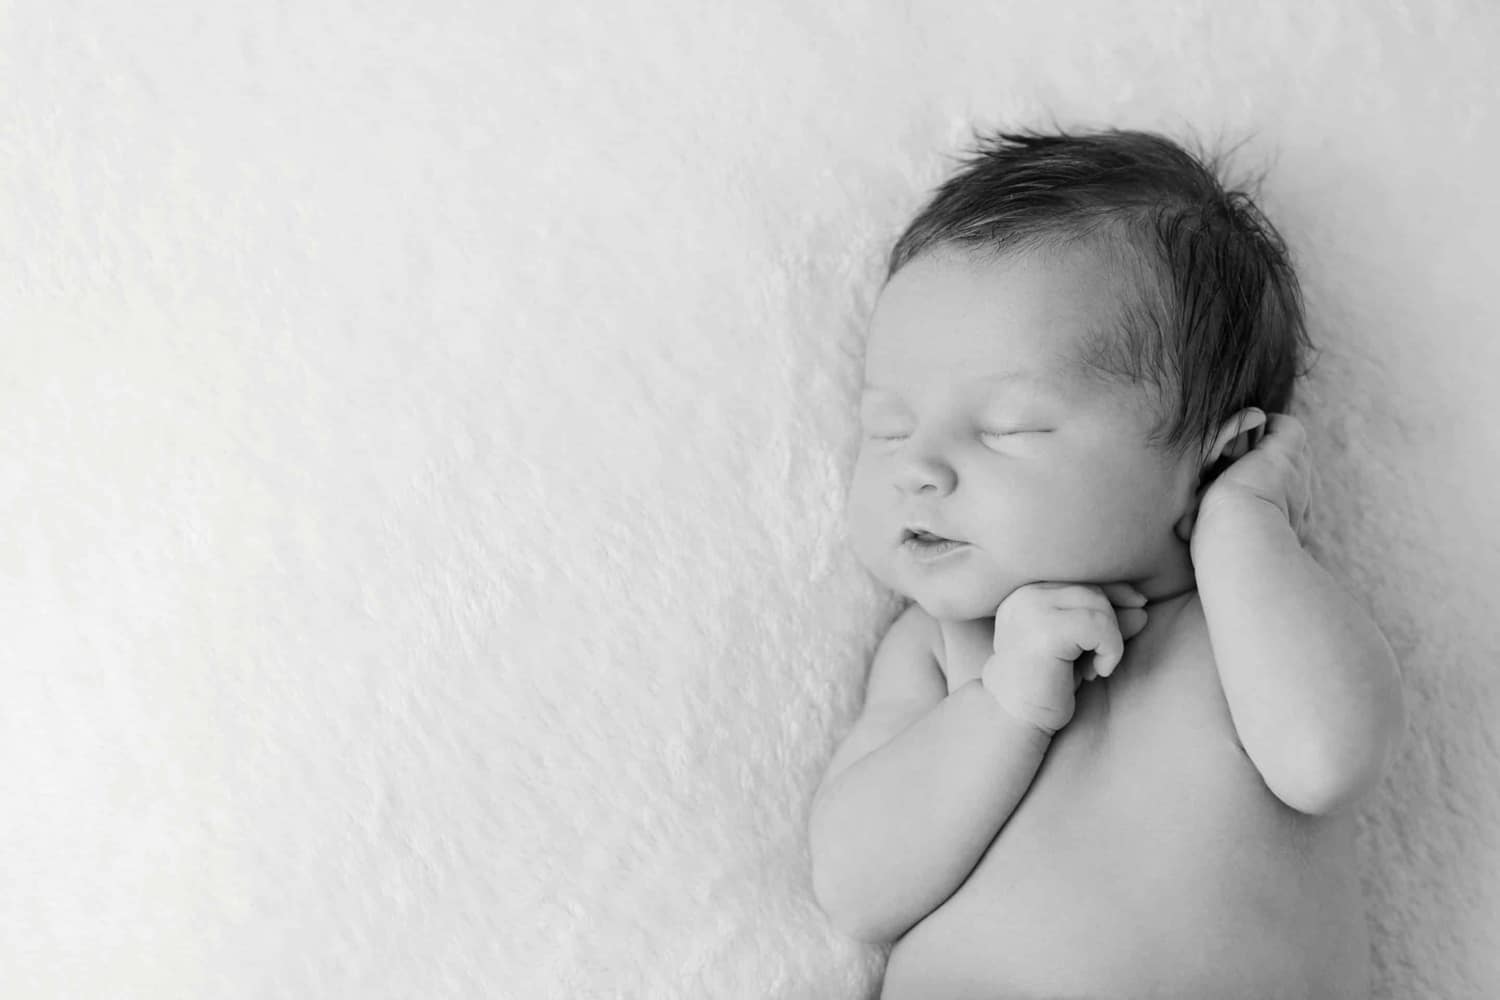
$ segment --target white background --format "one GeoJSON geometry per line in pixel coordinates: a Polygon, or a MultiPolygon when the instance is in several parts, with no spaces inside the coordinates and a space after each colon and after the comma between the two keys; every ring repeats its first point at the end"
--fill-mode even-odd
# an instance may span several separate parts
{"type": "Polygon", "coordinates": [[[840,535],[862,332],[890,242],[969,137],[969,126],[1115,124],[1245,143],[1236,162],[1270,171],[1263,199],[1300,261],[1320,363],[1298,407],[1322,467],[1314,551],[1381,620],[1407,671],[1411,730],[1384,786],[1364,807],[1360,837],[1379,998],[1500,996],[1500,784],[1497,773],[1500,385],[1497,10],[1489,3],[886,2],[122,3],[0,2],[0,993],[7,997],[856,997],[876,982],[881,956],[831,934],[810,899],[803,831],[811,791],[858,703],[868,654],[896,606],[855,564],[840,535]]]}

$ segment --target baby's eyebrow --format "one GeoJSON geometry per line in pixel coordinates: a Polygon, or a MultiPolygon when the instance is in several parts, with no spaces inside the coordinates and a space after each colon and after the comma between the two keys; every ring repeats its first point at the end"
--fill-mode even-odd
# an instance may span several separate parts
{"type": "MultiPolygon", "coordinates": [[[[1054,385],[1054,379],[1040,372],[1019,371],[1015,372],[1003,372],[969,378],[963,381],[969,384],[981,384],[990,388],[1011,383],[1021,383],[1039,387],[1048,387],[1054,385]]],[[[899,395],[897,390],[881,384],[865,383],[862,388],[862,395],[872,394],[899,395]]]]}
{"type": "Polygon", "coordinates": [[[992,386],[1018,382],[1036,386],[1046,386],[1051,384],[1051,378],[1041,373],[1037,373],[1022,371],[991,374],[970,379],[970,383],[982,383],[988,386],[992,386]]]}

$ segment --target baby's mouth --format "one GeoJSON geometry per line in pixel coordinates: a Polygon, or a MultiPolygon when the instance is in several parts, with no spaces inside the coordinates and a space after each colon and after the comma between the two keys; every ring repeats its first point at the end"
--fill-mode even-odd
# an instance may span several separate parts
{"type": "Polygon", "coordinates": [[[940,556],[950,552],[959,550],[967,547],[967,543],[944,537],[920,528],[909,527],[903,531],[899,548],[919,558],[928,558],[940,556]]]}
{"type": "Polygon", "coordinates": [[[902,531],[901,540],[902,544],[914,541],[925,543],[936,543],[957,541],[918,526],[908,526],[902,531]]]}

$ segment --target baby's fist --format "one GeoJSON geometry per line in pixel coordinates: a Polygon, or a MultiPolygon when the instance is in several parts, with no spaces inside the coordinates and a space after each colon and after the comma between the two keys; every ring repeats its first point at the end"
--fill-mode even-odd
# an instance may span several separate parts
{"type": "Polygon", "coordinates": [[[1051,735],[1070,722],[1075,706],[1074,691],[1083,681],[1111,675],[1123,656],[1125,640],[1139,633],[1146,624],[1145,597],[1128,584],[1099,585],[1040,583],[1020,587],[1003,601],[995,614],[994,653],[984,666],[981,682],[1009,714],[1051,735]]]}

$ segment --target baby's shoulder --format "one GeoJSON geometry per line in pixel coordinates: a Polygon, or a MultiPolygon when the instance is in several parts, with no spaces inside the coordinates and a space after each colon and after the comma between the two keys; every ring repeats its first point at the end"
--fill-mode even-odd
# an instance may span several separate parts
{"type": "Polygon", "coordinates": [[[887,632],[888,638],[900,633],[905,645],[919,652],[930,655],[941,668],[944,660],[944,644],[941,623],[913,600],[893,621],[887,632]]]}
{"type": "Polygon", "coordinates": [[[909,611],[912,616],[912,629],[921,635],[924,650],[928,652],[945,680],[950,693],[969,681],[980,677],[984,664],[994,651],[994,618],[967,620],[939,620],[914,603],[909,611]]]}

